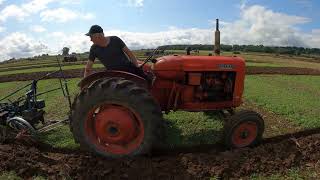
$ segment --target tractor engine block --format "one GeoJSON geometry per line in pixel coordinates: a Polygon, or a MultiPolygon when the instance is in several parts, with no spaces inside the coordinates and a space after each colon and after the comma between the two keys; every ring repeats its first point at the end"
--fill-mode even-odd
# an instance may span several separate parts
{"type": "Polygon", "coordinates": [[[233,96],[233,90],[235,79],[235,73],[233,72],[206,72],[202,73],[189,73],[188,77],[188,85],[193,85],[194,87],[194,99],[199,102],[210,102],[225,101],[232,100],[233,96]]]}

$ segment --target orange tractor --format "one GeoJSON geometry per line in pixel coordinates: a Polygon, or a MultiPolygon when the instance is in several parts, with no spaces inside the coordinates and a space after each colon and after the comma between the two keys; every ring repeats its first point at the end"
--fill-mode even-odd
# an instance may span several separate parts
{"type": "Polygon", "coordinates": [[[235,108],[241,105],[244,87],[245,71],[245,61],[239,57],[205,56],[189,56],[173,55],[156,58],[149,57],[141,66],[152,81],[148,81],[134,74],[118,71],[106,71],[90,75],[80,82],[81,91],[74,100],[71,111],[70,126],[75,139],[82,147],[106,157],[111,157],[115,158],[133,156],[148,153],[153,147],[162,143],[165,136],[165,124],[162,113],[176,110],[191,111],[221,111],[228,115],[225,122],[224,133],[224,143],[231,148],[238,148],[252,146],[261,141],[264,128],[264,121],[258,113],[251,111],[244,111],[236,112],[235,108]],[[147,65],[149,61],[153,62],[147,65]]]}

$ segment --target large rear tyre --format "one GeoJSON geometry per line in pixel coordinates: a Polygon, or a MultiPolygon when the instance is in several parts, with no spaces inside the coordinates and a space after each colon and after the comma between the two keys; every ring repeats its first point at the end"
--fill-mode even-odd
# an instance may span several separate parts
{"type": "Polygon", "coordinates": [[[262,141],[262,137],[264,130],[264,123],[263,119],[259,113],[252,111],[239,111],[241,112],[236,113],[229,118],[225,124],[224,129],[224,142],[227,147],[232,149],[233,148],[238,148],[251,147],[258,144],[262,141]]]}
{"type": "Polygon", "coordinates": [[[76,98],[73,104],[71,114],[71,129],[75,139],[83,148],[106,157],[117,158],[134,156],[148,153],[154,145],[160,141],[164,134],[164,124],[160,107],[150,95],[147,90],[138,86],[134,82],[118,77],[101,79],[94,82],[86,89],[81,92],[76,98]]]}

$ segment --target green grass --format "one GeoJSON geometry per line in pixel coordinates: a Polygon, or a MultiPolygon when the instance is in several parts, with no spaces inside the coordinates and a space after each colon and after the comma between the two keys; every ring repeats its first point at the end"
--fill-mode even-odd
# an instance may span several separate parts
{"type": "Polygon", "coordinates": [[[4,172],[0,174],[0,180],[21,180],[23,179],[18,176],[17,175],[14,171],[9,171],[11,172],[4,172]]]}
{"type": "MultiPolygon", "coordinates": [[[[61,90],[57,90],[57,91],[52,92],[39,96],[40,99],[44,99],[46,103],[45,111],[47,112],[46,117],[46,119],[52,119],[54,120],[59,119],[57,120],[65,119],[67,118],[67,114],[69,111],[68,103],[67,99],[63,96],[63,94],[61,90]]],[[[39,81],[38,87],[39,87],[38,93],[39,92],[40,93],[50,89],[52,89],[56,87],[59,87],[59,82],[56,78],[52,80],[45,80],[39,81]]],[[[79,89],[76,84],[80,81],[80,78],[74,78],[72,79],[68,79],[68,86],[69,92],[71,96],[71,100],[72,102],[75,95],[76,95],[79,89]]]]}
{"type": "Polygon", "coordinates": [[[296,180],[315,179],[319,179],[319,175],[316,169],[311,169],[305,170],[307,169],[291,168],[293,169],[289,169],[285,174],[276,174],[278,173],[269,176],[265,176],[257,174],[253,174],[250,178],[252,180],[296,180]]]}
{"type": "Polygon", "coordinates": [[[45,143],[50,144],[55,147],[60,148],[78,149],[80,147],[79,144],[77,144],[75,143],[71,132],[68,125],[64,125],[64,126],[59,127],[50,131],[43,133],[42,132],[39,136],[39,139],[45,143]]]}
{"type": "Polygon", "coordinates": [[[221,128],[223,127],[223,123],[217,119],[219,118],[211,115],[207,115],[202,112],[191,112],[177,111],[164,116],[165,120],[169,121],[169,126],[167,132],[167,137],[166,141],[172,146],[187,145],[210,144],[215,143],[220,140],[221,132],[221,128]]]}
{"type": "MultiPolygon", "coordinates": [[[[63,119],[67,118],[68,107],[68,103],[61,90],[57,90],[49,93],[44,94],[38,97],[38,99],[44,99],[46,103],[45,111],[47,112],[45,117],[48,119],[52,120],[59,119],[63,119]]],[[[0,88],[1,98],[5,96],[11,92],[16,90],[30,83],[32,81],[16,81],[18,82],[14,82],[0,83],[0,88]]],[[[59,81],[56,79],[49,79],[47,80],[42,80],[38,82],[38,93],[40,93],[53,89],[60,87],[59,81]]],[[[73,79],[68,79],[68,85],[69,91],[71,95],[71,100],[73,100],[74,95],[77,93],[78,89],[77,84],[80,80],[80,78],[75,78],[73,79]]],[[[27,87],[16,94],[9,99],[12,100],[12,101],[23,95],[28,91],[30,87],[27,87]]]]}
{"type": "MultiPolygon", "coordinates": [[[[12,171],[8,172],[6,172],[0,173],[0,180],[22,180],[22,178],[18,176],[16,172],[12,171]]],[[[31,178],[34,180],[43,180],[48,179],[42,176],[35,176],[31,178]]]]}
{"type": "Polygon", "coordinates": [[[245,97],[246,99],[266,108],[271,111],[284,116],[290,119],[295,123],[302,126],[307,128],[320,127],[320,90],[320,76],[297,76],[275,75],[268,75],[256,76],[250,75],[246,77],[245,86],[245,97]]]}

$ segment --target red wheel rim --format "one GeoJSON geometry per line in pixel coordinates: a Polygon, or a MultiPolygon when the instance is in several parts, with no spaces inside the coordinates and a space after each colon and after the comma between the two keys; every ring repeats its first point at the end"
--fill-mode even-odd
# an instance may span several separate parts
{"type": "Polygon", "coordinates": [[[123,154],[129,154],[140,146],[143,141],[144,135],[144,128],[143,123],[139,115],[134,111],[126,107],[121,105],[109,104],[103,104],[103,105],[94,107],[88,114],[87,118],[85,122],[85,132],[91,143],[92,143],[101,151],[109,153],[122,155],[123,154]]]}
{"type": "Polygon", "coordinates": [[[244,147],[249,145],[256,139],[257,135],[258,127],[257,129],[257,124],[253,122],[246,122],[238,125],[234,130],[232,136],[232,142],[235,147],[239,148],[244,147]]]}

